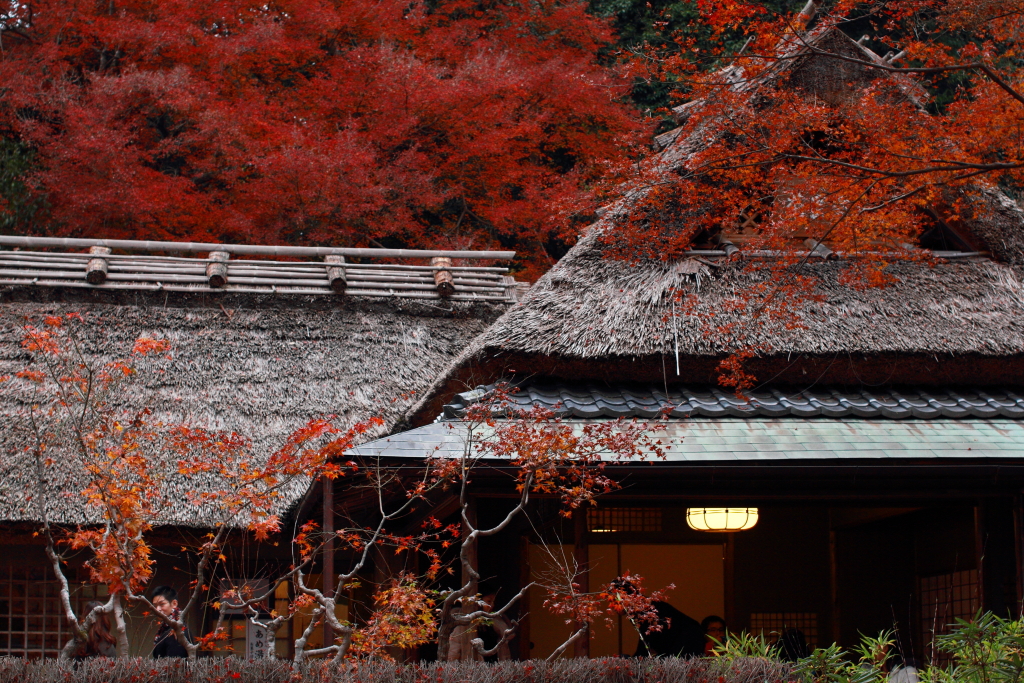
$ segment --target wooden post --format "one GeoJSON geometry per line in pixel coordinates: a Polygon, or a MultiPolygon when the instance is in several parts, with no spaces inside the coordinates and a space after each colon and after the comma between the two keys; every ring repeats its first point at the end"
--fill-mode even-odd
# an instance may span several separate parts
{"type": "Polygon", "coordinates": [[[434,271],[434,280],[439,295],[446,298],[452,295],[455,290],[453,276],[449,270],[444,270],[444,268],[450,268],[452,264],[450,258],[446,257],[436,257],[431,259],[431,266],[443,269],[434,271]]]}
{"type": "Polygon", "coordinates": [[[973,508],[975,550],[975,558],[978,578],[977,599],[977,605],[982,609],[986,604],[986,589],[985,581],[987,572],[985,566],[985,532],[981,506],[981,502],[979,500],[973,508]]]}
{"type": "MultiPolygon", "coordinates": [[[[589,593],[589,547],[587,523],[588,509],[581,507],[576,509],[573,516],[574,526],[574,545],[573,556],[575,564],[579,573],[576,582],[581,593],[589,593]]],[[[574,658],[588,658],[590,654],[589,630],[574,643],[574,658]]],[[[577,623],[576,628],[581,628],[583,624],[577,623]]]]}
{"type": "MultiPolygon", "coordinates": [[[[108,260],[101,258],[93,258],[88,261],[86,268],[86,280],[93,285],[99,285],[107,280],[108,260]]],[[[94,246],[89,248],[89,253],[99,256],[105,256],[111,254],[111,248],[100,246],[94,246]]]]}
{"type": "MultiPolygon", "coordinates": [[[[333,488],[333,480],[323,477],[323,516],[322,525],[326,540],[323,551],[322,576],[322,590],[327,597],[334,593],[334,540],[335,530],[333,488]]],[[[331,645],[334,641],[334,631],[325,618],[323,626],[323,642],[325,647],[331,645]]]]}
{"type": "Polygon", "coordinates": [[[1017,495],[1014,500],[1014,535],[1016,590],[1015,618],[1020,618],[1024,613],[1024,572],[1024,545],[1022,537],[1024,530],[1024,497],[1017,495]]]}
{"type": "Polygon", "coordinates": [[[207,265],[206,274],[210,286],[217,288],[224,287],[227,283],[228,279],[227,274],[227,262],[230,257],[229,252],[219,251],[214,251],[209,253],[209,257],[212,262],[207,265]]]}
{"type": "Polygon", "coordinates": [[[832,615],[832,638],[834,643],[839,643],[841,638],[840,608],[838,584],[837,531],[832,527],[830,514],[829,545],[830,585],[832,615]]]}
{"type": "MultiPolygon", "coordinates": [[[[524,661],[532,658],[531,652],[532,646],[530,639],[530,592],[534,589],[530,588],[522,599],[519,610],[521,615],[519,623],[517,636],[519,640],[519,658],[524,661]]],[[[520,556],[520,587],[525,586],[532,581],[532,575],[529,558],[530,552],[530,542],[528,536],[520,536],[519,548],[520,556]]]]}
{"type": "MultiPolygon", "coordinates": [[[[723,547],[725,604],[725,612],[724,616],[727,624],[733,625],[733,629],[737,632],[741,631],[741,626],[735,603],[735,547],[736,533],[726,533],[723,547]]],[[[749,627],[749,623],[744,626],[749,627]]]]}
{"type": "Polygon", "coordinates": [[[327,277],[333,291],[339,294],[343,294],[347,287],[347,278],[344,266],[345,262],[344,256],[332,254],[324,257],[324,262],[328,264],[338,264],[327,266],[327,277]]]}

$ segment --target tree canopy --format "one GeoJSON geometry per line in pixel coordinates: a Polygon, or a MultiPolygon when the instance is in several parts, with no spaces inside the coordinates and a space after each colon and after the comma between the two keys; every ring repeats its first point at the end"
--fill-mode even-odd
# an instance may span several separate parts
{"type": "Polygon", "coordinates": [[[555,216],[559,202],[593,194],[610,166],[619,163],[638,126],[631,109],[622,100],[628,82],[597,53],[613,39],[608,21],[588,13],[580,0],[407,2],[367,0],[185,2],[35,0],[7,5],[0,17],[0,159],[0,221],[11,231],[66,235],[236,242],[466,248],[513,247],[523,252],[527,278],[544,271],[552,261],[547,249],[572,236],[555,216]]]}
{"type": "Polygon", "coordinates": [[[802,7],[796,0],[589,0],[492,0],[252,2],[229,0],[207,4],[42,0],[8,5],[0,23],[0,226],[9,231],[63,235],[331,245],[518,249],[518,276],[534,280],[594,218],[596,207],[632,186],[653,188],[621,241],[628,255],[664,258],[738,220],[754,219],[763,245],[801,244],[804,238],[826,239],[844,249],[914,242],[942,221],[952,225],[967,212],[969,194],[988,184],[1014,198],[1021,188],[1021,9],[1008,0],[815,0],[802,7]],[[685,171],[665,178],[663,160],[651,153],[651,133],[674,126],[707,129],[715,141],[687,159],[685,171]],[[839,98],[824,97],[813,86],[778,77],[807,56],[830,56],[839,98]],[[836,43],[804,45],[830,30],[857,42],[861,52],[836,54],[836,43]],[[701,103],[681,113],[668,108],[686,102],[701,103]],[[792,192],[810,183],[814,192],[792,192]]]}
{"type": "Polygon", "coordinates": [[[1019,3],[1001,1],[903,0],[876,2],[809,0],[800,12],[775,12],[761,2],[697,2],[696,16],[667,43],[636,50],[635,73],[654,83],[673,83],[677,106],[670,112],[679,127],[657,138],[665,151],[653,157],[609,213],[603,232],[609,253],[620,258],[678,260],[694,247],[750,256],[745,268],[769,273],[760,286],[736,291],[725,310],[742,313],[743,325],[720,323],[713,313],[697,315],[697,294],[678,294],[678,311],[690,324],[707,325],[707,334],[731,341],[735,355],[726,361],[722,381],[747,387],[752,379],[743,373],[743,359],[769,351],[750,342],[763,322],[797,326],[806,301],[823,295],[819,279],[802,266],[811,258],[842,258],[842,287],[882,287],[895,280],[887,267],[896,260],[930,260],[935,250],[985,254],[1010,264],[1020,264],[1024,214],[1013,198],[1024,185],[1024,162],[1019,141],[1024,121],[1024,84],[1019,43],[1024,17],[1019,3]]]}

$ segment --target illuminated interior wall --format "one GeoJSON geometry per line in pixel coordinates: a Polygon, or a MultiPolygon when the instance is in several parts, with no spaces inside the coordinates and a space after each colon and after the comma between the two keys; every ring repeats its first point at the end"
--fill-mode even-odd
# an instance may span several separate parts
{"type": "MultiPolygon", "coordinates": [[[[698,621],[711,614],[723,615],[725,602],[723,545],[655,544],[590,544],[589,549],[591,590],[596,590],[619,575],[627,573],[643,576],[646,589],[662,589],[671,583],[676,587],[667,593],[669,603],[698,621]]],[[[564,616],[551,614],[542,606],[546,596],[542,590],[532,588],[529,598],[531,657],[546,658],[571,634],[571,626],[566,624],[564,616]]],[[[592,657],[634,653],[639,638],[627,619],[615,618],[610,628],[604,623],[595,624],[590,650],[592,657]]],[[[533,580],[542,580],[547,573],[555,570],[556,564],[542,546],[531,545],[529,560],[533,580]]],[[[553,547],[549,550],[571,560],[573,545],[553,547]]],[[[571,650],[564,656],[572,656],[571,650]]]]}

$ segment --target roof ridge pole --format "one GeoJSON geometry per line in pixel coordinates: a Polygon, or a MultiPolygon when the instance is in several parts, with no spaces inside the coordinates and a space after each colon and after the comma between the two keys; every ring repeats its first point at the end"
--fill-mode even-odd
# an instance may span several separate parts
{"type": "MultiPolygon", "coordinates": [[[[107,280],[108,263],[107,259],[101,258],[93,258],[88,261],[86,268],[86,280],[93,285],[101,285],[107,280]]],[[[102,246],[93,246],[89,248],[89,253],[99,256],[103,256],[110,255],[112,249],[102,246]]]]}
{"type": "Polygon", "coordinates": [[[209,286],[216,288],[222,288],[228,283],[227,268],[227,262],[230,257],[230,253],[223,251],[213,251],[208,254],[210,262],[207,266],[206,270],[209,286]]]}
{"type": "Polygon", "coordinates": [[[74,238],[59,238],[0,235],[0,245],[16,247],[39,248],[88,248],[94,246],[103,246],[115,249],[146,251],[203,252],[222,251],[235,254],[320,257],[329,254],[338,254],[351,257],[424,259],[438,256],[465,259],[511,260],[515,257],[516,251],[475,251],[332,247],[310,247],[275,245],[249,245],[222,243],[168,242],[136,240],[74,238]]]}

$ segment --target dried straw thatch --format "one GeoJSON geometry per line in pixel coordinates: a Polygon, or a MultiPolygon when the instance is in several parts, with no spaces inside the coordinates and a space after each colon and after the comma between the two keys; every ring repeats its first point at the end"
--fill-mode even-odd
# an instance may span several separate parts
{"type": "Polygon", "coordinates": [[[584,239],[461,356],[416,409],[415,423],[433,417],[441,410],[437,400],[468,387],[511,375],[546,374],[567,379],[708,383],[717,381],[716,363],[741,346],[757,347],[764,363],[753,367],[765,380],[893,383],[954,383],[1017,384],[1024,382],[1024,277],[1019,268],[980,259],[931,265],[918,262],[896,262],[885,270],[896,282],[883,288],[856,288],[841,284],[841,274],[854,262],[813,260],[797,269],[816,282],[815,291],[791,319],[749,325],[744,312],[729,313],[726,303],[773,275],[770,270],[749,270],[744,263],[724,262],[717,267],[681,268],[676,263],[649,262],[637,264],[603,257],[599,239],[593,234],[584,239]],[[698,302],[692,314],[673,317],[675,290],[695,294],[698,302]],[[720,326],[737,322],[745,337],[721,333],[720,326]]]}
{"type": "MultiPolygon", "coordinates": [[[[894,283],[878,289],[844,285],[864,279],[843,277],[845,269],[858,267],[855,261],[811,259],[788,272],[810,279],[814,288],[793,317],[750,325],[748,309],[729,305],[779,273],[765,261],[725,260],[719,252],[689,253],[678,262],[621,260],[609,253],[608,236],[647,190],[634,190],[606,211],[585,237],[511,309],[455,361],[412,411],[412,423],[420,424],[438,416],[446,399],[469,387],[515,376],[546,375],[572,381],[679,383],[717,383],[719,362],[741,347],[757,350],[747,367],[762,381],[805,386],[816,382],[851,385],[1023,384],[1024,370],[1024,210],[996,188],[977,187],[961,223],[974,242],[997,259],[967,258],[972,254],[948,254],[950,261],[905,260],[898,253],[884,270],[894,283]],[[683,313],[673,303],[677,292],[695,297],[696,307],[683,313]],[[722,332],[728,323],[736,323],[736,329],[722,332]]],[[[833,28],[809,33],[800,47],[784,55],[777,69],[757,81],[743,80],[742,74],[727,73],[736,90],[755,95],[767,83],[800,88],[826,99],[847,96],[856,85],[881,76],[867,67],[815,53],[814,48],[868,61],[882,59],[833,28]]],[[[660,137],[662,166],[668,173],[717,140],[707,123],[697,127],[685,123],[689,112],[702,104],[694,101],[677,109],[682,126],[660,137]]],[[[684,229],[689,215],[716,209],[710,206],[675,207],[675,219],[661,221],[670,229],[684,229]]],[[[920,95],[911,82],[895,79],[901,91],[915,103],[920,95]]]]}
{"type": "MultiPolygon", "coordinates": [[[[124,402],[131,407],[150,404],[158,421],[233,430],[252,439],[255,457],[265,456],[281,445],[288,434],[311,418],[337,414],[342,427],[379,415],[386,422],[380,432],[392,430],[408,405],[473,337],[479,334],[503,309],[495,305],[383,300],[238,295],[196,296],[134,292],[87,292],[14,288],[0,291],[0,375],[9,375],[23,368],[30,358],[20,345],[24,324],[41,322],[42,316],[81,312],[86,320],[85,354],[103,360],[125,356],[138,336],[168,339],[174,356],[164,374],[146,375],[124,402]]],[[[38,516],[26,502],[27,464],[17,456],[17,425],[29,396],[24,385],[7,381],[0,395],[0,444],[7,469],[0,478],[0,521],[30,521],[38,516]]],[[[53,489],[64,494],[49,499],[50,511],[58,521],[73,523],[83,519],[74,476],[55,467],[53,489]]],[[[167,523],[202,526],[207,520],[181,498],[182,503],[169,513],[167,523]]],[[[217,484],[178,477],[172,484],[182,491],[217,484]]],[[[299,498],[310,482],[297,482],[282,502],[283,509],[299,498]]]]}
{"type": "Polygon", "coordinates": [[[843,271],[854,266],[851,262],[815,260],[792,269],[816,280],[815,296],[798,310],[799,326],[769,322],[743,326],[750,336],[741,340],[729,334],[708,335],[706,326],[693,323],[713,314],[715,327],[743,320],[728,312],[725,303],[776,274],[767,269],[749,270],[743,263],[729,263],[681,276],[673,263],[635,264],[601,257],[599,249],[587,249],[595,240],[587,239],[534,286],[523,303],[513,308],[476,343],[493,354],[511,351],[577,358],[633,357],[678,352],[688,356],[719,356],[740,343],[789,354],[874,353],[915,353],[1012,355],[1024,352],[1024,293],[1020,269],[983,260],[929,266],[918,262],[897,262],[884,269],[896,282],[882,288],[855,288],[839,282],[843,271]],[[677,290],[698,295],[696,314],[672,323],[672,294],[677,290]]]}

